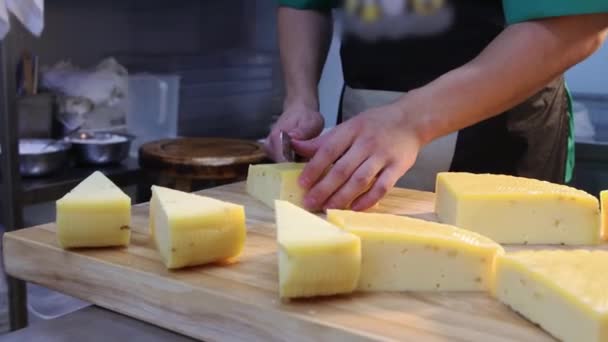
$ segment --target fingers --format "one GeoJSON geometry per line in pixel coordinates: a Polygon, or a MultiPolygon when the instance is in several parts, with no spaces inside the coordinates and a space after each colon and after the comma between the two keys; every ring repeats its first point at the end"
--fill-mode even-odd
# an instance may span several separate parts
{"type": "Polygon", "coordinates": [[[264,143],[264,149],[270,158],[278,162],[285,162],[286,160],[283,155],[283,149],[280,137],[281,130],[286,131],[289,136],[293,139],[303,140],[313,138],[319,135],[323,128],[324,120],[321,114],[315,111],[301,108],[297,108],[294,110],[288,110],[283,113],[277,122],[273,127],[270,133],[264,143]]]}
{"type": "MultiPolygon", "coordinates": [[[[292,140],[292,145],[297,154],[304,157],[309,158],[313,157],[316,152],[329,136],[327,132],[326,134],[322,135],[316,135],[315,138],[309,140],[295,139],[292,140]]],[[[324,130],[321,130],[320,134],[324,130]]]]}
{"type": "Polygon", "coordinates": [[[297,154],[303,157],[309,158],[313,157],[322,144],[324,143],[325,139],[321,137],[318,137],[313,139],[307,140],[292,140],[292,146],[297,154]]]}
{"type": "Polygon", "coordinates": [[[368,209],[377,203],[394,185],[401,175],[401,173],[396,166],[392,165],[381,172],[378,178],[371,188],[370,190],[354,201],[351,207],[353,210],[360,211],[368,209]]]}
{"type": "MultiPolygon", "coordinates": [[[[354,173],[368,157],[369,151],[365,150],[360,144],[355,144],[334,164],[323,178],[309,190],[304,200],[304,204],[307,208],[315,210],[320,209],[325,206],[328,199],[345,183],[349,181],[354,173]]],[[[354,199],[356,194],[349,199],[354,199]]]]}
{"type": "Polygon", "coordinates": [[[305,140],[313,138],[318,136],[321,132],[323,128],[324,124],[324,120],[323,116],[319,112],[315,112],[316,115],[302,117],[298,118],[297,126],[288,130],[288,133],[291,138],[301,140],[305,140]]]}
{"type": "Polygon", "coordinates": [[[346,183],[335,193],[330,198],[325,206],[327,208],[335,208],[339,209],[346,208],[360,195],[366,191],[372,183],[377,175],[385,167],[385,162],[379,158],[376,158],[372,156],[365,161],[361,166],[359,166],[346,183]]]}
{"type": "Polygon", "coordinates": [[[342,126],[323,136],[319,137],[319,145],[311,160],[305,166],[299,179],[300,185],[306,189],[310,189],[318,182],[330,165],[334,163],[339,157],[343,155],[353,142],[353,131],[346,126],[342,126]]]}

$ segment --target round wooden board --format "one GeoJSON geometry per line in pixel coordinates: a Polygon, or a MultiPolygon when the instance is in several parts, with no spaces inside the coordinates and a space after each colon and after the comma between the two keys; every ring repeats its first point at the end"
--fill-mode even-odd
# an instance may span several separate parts
{"type": "Polygon", "coordinates": [[[141,146],[139,152],[140,163],[143,168],[156,170],[177,177],[206,180],[217,180],[239,178],[246,174],[248,165],[264,161],[267,157],[261,145],[253,141],[219,138],[180,138],[178,139],[168,139],[151,142],[141,146]]]}

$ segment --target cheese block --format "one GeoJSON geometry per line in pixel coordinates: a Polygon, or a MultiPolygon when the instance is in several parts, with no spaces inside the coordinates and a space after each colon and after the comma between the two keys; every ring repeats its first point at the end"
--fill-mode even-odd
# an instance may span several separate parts
{"type": "Polygon", "coordinates": [[[298,185],[298,179],[304,167],[305,163],[280,163],[276,164],[258,164],[249,166],[246,187],[247,193],[272,208],[275,200],[284,200],[302,207],[303,198],[305,194],[305,190],[298,185]]]}
{"type": "Polygon", "coordinates": [[[361,250],[360,239],[356,236],[340,229],[319,217],[304,210],[288,202],[277,200],[275,204],[276,216],[279,268],[279,293],[281,298],[309,297],[347,293],[352,292],[356,287],[360,272],[361,250]]]}
{"type": "Polygon", "coordinates": [[[158,199],[155,197],[154,192],[152,192],[152,196],[149,203],[149,233],[153,241],[156,241],[155,236],[155,218],[156,216],[158,199]]]}
{"type": "Polygon", "coordinates": [[[131,202],[129,197],[100,172],[94,172],[71,191],[56,202],[56,214],[57,234],[59,245],[64,248],[87,247],[128,246],[130,238],[131,202]]]}
{"type": "Polygon", "coordinates": [[[604,240],[608,240],[608,190],[605,190],[600,192],[601,212],[601,224],[602,236],[604,240]]]}
{"type": "Polygon", "coordinates": [[[493,241],[476,233],[451,226],[397,215],[358,212],[338,210],[327,210],[327,216],[329,221],[361,238],[362,250],[362,263],[358,289],[364,291],[474,291],[489,290],[493,273],[493,264],[496,255],[504,253],[502,247],[493,241]]]}
{"type": "Polygon", "coordinates": [[[440,221],[480,233],[500,243],[513,244],[563,244],[572,245],[597,244],[600,240],[600,227],[599,206],[597,198],[583,191],[566,186],[533,179],[500,175],[444,172],[437,175],[436,196],[436,211],[440,221]]]}
{"type": "Polygon", "coordinates": [[[576,342],[608,341],[608,251],[566,250],[547,250],[545,251],[524,251],[506,254],[497,258],[496,273],[496,285],[493,292],[498,299],[560,340],[576,342]]]}
{"type": "Polygon", "coordinates": [[[238,256],[242,251],[246,236],[245,215],[243,206],[238,205],[206,197],[157,186],[152,186],[153,192],[150,215],[152,234],[160,254],[167,268],[171,269],[229,260],[238,256]]]}

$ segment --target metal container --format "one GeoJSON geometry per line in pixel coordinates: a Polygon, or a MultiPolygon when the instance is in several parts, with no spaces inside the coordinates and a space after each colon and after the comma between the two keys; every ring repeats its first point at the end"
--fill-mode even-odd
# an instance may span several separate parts
{"type": "Polygon", "coordinates": [[[128,134],[111,132],[96,132],[92,133],[86,132],[79,132],[66,137],[66,140],[72,145],[72,149],[77,162],[84,164],[102,165],[106,164],[119,163],[126,159],[128,156],[131,143],[134,137],[128,134]]]}
{"type": "Polygon", "coordinates": [[[68,159],[68,151],[70,148],[70,143],[63,141],[58,141],[47,139],[22,139],[19,141],[20,147],[19,159],[20,161],[20,173],[24,176],[42,176],[47,175],[60,169],[65,165],[68,159]],[[31,151],[24,147],[27,146],[38,146],[38,149],[31,151]]]}

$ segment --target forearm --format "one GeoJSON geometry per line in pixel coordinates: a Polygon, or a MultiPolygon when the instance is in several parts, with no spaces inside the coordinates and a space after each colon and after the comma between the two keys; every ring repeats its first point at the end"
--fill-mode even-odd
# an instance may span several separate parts
{"type": "Polygon", "coordinates": [[[573,65],[583,60],[596,50],[606,36],[608,24],[608,14],[589,15],[554,18],[517,24],[508,27],[476,58],[463,66],[452,71],[423,87],[412,91],[400,99],[398,103],[418,132],[420,140],[424,143],[497,115],[517,105],[540,90],[551,81],[573,65]]]}
{"type": "Polygon", "coordinates": [[[301,104],[318,110],[318,97],[317,88],[322,70],[328,51],[332,29],[331,13],[312,10],[303,10],[284,7],[279,7],[278,15],[279,47],[286,89],[285,104],[301,104]]]}

